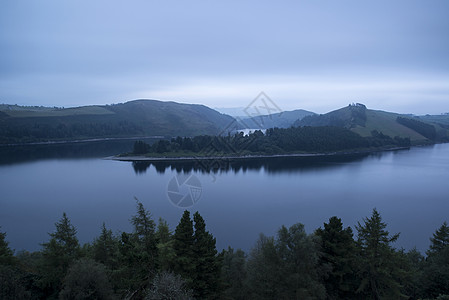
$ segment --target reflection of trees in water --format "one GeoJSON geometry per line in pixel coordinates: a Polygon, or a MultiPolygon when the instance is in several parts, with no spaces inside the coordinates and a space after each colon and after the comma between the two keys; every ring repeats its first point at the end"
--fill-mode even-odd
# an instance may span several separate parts
{"type": "Polygon", "coordinates": [[[286,172],[292,172],[311,169],[320,169],[337,167],[342,164],[361,161],[372,156],[380,158],[383,153],[377,153],[373,154],[358,154],[319,156],[299,157],[282,157],[260,158],[239,159],[201,160],[193,160],[185,161],[181,160],[175,161],[156,161],[152,162],[142,161],[136,161],[131,164],[137,174],[145,173],[150,166],[154,167],[157,173],[163,174],[168,169],[172,171],[187,173],[192,171],[204,173],[232,172],[236,173],[240,171],[254,170],[257,171],[263,169],[269,173],[286,172]]]}

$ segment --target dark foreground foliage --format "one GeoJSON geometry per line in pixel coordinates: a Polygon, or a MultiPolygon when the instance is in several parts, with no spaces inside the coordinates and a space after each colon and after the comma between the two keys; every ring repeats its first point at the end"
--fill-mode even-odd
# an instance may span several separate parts
{"type": "Polygon", "coordinates": [[[5,233],[0,232],[0,299],[449,299],[449,227],[446,222],[432,235],[430,247],[425,257],[415,249],[407,252],[393,247],[400,234],[390,234],[378,211],[374,209],[371,216],[364,219],[355,226],[357,234],[355,239],[351,227],[344,227],[340,219],[334,216],[323,227],[308,235],[300,222],[289,227],[282,226],[274,237],[261,235],[249,253],[231,248],[218,253],[215,244],[215,238],[206,229],[205,221],[197,211],[192,218],[186,210],[173,233],[166,222],[160,219],[157,225],[141,202],[137,202],[137,214],[130,219],[134,230],[115,235],[103,224],[100,234],[92,243],[80,246],[76,234],[76,229],[64,213],[42,250],[34,253],[23,252],[15,254],[8,246],[5,233]]]}

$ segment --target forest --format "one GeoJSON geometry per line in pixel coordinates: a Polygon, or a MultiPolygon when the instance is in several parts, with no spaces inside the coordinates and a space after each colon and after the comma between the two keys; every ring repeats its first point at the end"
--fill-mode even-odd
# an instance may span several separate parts
{"type": "Polygon", "coordinates": [[[311,233],[306,232],[303,224],[298,223],[288,227],[282,226],[274,237],[261,234],[250,251],[246,253],[240,249],[230,248],[217,252],[215,237],[207,231],[205,221],[197,211],[191,216],[189,211],[185,211],[173,232],[163,218],[156,222],[141,202],[137,201],[136,214],[130,219],[133,231],[114,234],[103,222],[97,237],[90,243],[80,245],[75,227],[64,213],[40,251],[32,252],[23,251],[16,253],[9,247],[6,233],[0,231],[0,299],[7,299],[441,299],[449,299],[449,226],[445,221],[430,238],[430,246],[424,257],[417,249],[407,250],[394,248],[394,242],[399,238],[399,234],[390,234],[379,212],[374,208],[370,217],[362,218],[355,227],[356,233],[349,227],[344,227],[341,219],[335,216],[311,233]]]}
{"type": "Polygon", "coordinates": [[[211,156],[230,155],[241,156],[255,154],[268,154],[266,155],[305,152],[325,152],[340,151],[360,149],[371,149],[383,147],[410,147],[410,139],[406,138],[396,137],[392,138],[380,132],[374,130],[369,137],[363,137],[345,128],[328,126],[314,127],[307,127],[273,128],[267,129],[265,134],[259,130],[244,136],[242,132],[233,135],[219,136],[202,135],[193,137],[179,137],[168,140],[161,140],[151,145],[145,143],[141,141],[135,142],[132,154],[146,154],[155,156],[159,155],[178,156],[182,155],[211,156]]]}

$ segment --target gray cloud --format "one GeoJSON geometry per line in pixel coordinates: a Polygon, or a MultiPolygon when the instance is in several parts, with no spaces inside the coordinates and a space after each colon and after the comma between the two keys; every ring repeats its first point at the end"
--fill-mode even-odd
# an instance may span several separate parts
{"type": "MultiPolygon", "coordinates": [[[[449,23],[446,13],[449,9],[449,2],[445,1],[332,1],[284,1],[215,2],[209,1],[131,1],[23,1],[6,0],[0,6],[0,102],[67,106],[130,100],[135,97],[156,98],[201,102],[214,107],[217,100],[226,101],[219,106],[230,106],[262,90],[276,94],[289,107],[296,104],[297,99],[315,99],[315,106],[324,109],[337,104],[335,98],[347,99],[360,97],[373,98],[383,90],[382,99],[398,110],[425,113],[430,100],[417,103],[411,99],[409,104],[403,99],[410,98],[441,99],[449,96],[446,80],[449,75],[449,23]],[[434,80],[440,85],[433,90],[427,88],[416,91],[410,86],[399,86],[393,91],[389,86],[379,87],[379,82],[400,84],[408,73],[420,87],[434,80]],[[363,93],[350,87],[356,78],[362,78],[367,86],[378,86],[376,90],[365,88],[363,93]],[[346,87],[345,93],[332,93],[332,78],[346,87]],[[297,88],[291,81],[313,82],[314,89],[297,88]]],[[[433,110],[449,111],[442,101],[432,100],[433,110]]]]}

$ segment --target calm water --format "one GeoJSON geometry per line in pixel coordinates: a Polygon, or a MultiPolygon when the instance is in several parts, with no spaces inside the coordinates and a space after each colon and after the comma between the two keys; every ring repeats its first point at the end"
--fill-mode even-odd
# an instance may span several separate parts
{"type": "MultiPolygon", "coordinates": [[[[131,141],[67,145],[41,146],[0,149],[0,220],[1,231],[6,231],[11,246],[16,249],[37,250],[41,248],[39,244],[48,240],[47,233],[54,230],[54,223],[66,212],[78,230],[78,236],[81,242],[88,242],[98,235],[102,222],[115,231],[130,231],[129,219],[135,212],[135,196],[152,212],[154,219],[164,217],[174,230],[184,209],[170,203],[167,190],[173,190],[174,177],[182,182],[182,178],[194,178],[194,200],[199,199],[189,210],[200,212],[206,220],[207,227],[217,239],[217,246],[221,248],[231,246],[248,250],[255,242],[260,232],[272,236],[283,223],[288,226],[298,222],[305,223],[307,232],[311,232],[335,215],[341,217],[345,225],[352,227],[371,213],[374,206],[379,210],[391,233],[402,232],[396,246],[409,249],[415,246],[423,252],[429,245],[429,237],[444,220],[449,221],[449,144],[414,148],[410,150],[363,155],[313,158],[284,158],[252,160],[247,162],[221,162],[221,170],[214,172],[205,172],[194,162],[171,165],[164,163],[153,164],[122,162],[101,159],[102,157],[130,149],[131,141]]],[[[189,191],[184,184],[179,191],[179,196],[187,195],[189,191]]]]}

